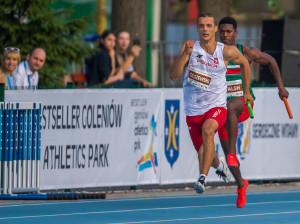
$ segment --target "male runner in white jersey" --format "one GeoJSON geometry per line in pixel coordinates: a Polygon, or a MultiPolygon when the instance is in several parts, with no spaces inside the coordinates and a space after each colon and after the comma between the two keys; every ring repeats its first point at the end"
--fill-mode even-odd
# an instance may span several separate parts
{"type": "MultiPolygon", "coordinates": [[[[238,195],[236,205],[240,208],[244,206],[246,202],[246,190],[248,185],[248,181],[242,178],[236,153],[236,146],[238,122],[243,122],[249,118],[249,112],[243,101],[243,89],[237,88],[239,84],[242,84],[242,77],[240,73],[240,66],[230,63],[227,68],[226,78],[228,87],[227,109],[227,122],[226,120],[227,132],[225,126],[218,130],[221,144],[225,154],[227,157],[227,163],[237,183],[238,187],[237,191],[238,195]]],[[[250,63],[253,61],[264,65],[268,65],[277,83],[279,91],[279,98],[288,97],[289,93],[283,85],[281,78],[279,69],[275,60],[272,56],[262,52],[256,48],[251,48],[240,44],[236,44],[235,40],[238,34],[237,27],[237,23],[233,17],[223,17],[219,23],[219,34],[221,42],[227,45],[236,46],[239,50],[247,59],[250,63]]],[[[249,90],[253,97],[251,86],[249,90]]]]}
{"type": "Polygon", "coordinates": [[[220,174],[225,181],[230,180],[230,174],[225,163],[220,161],[214,149],[214,135],[217,130],[225,124],[227,113],[226,106],[227,90],[225,74],[228,62],[231,61],[241,66],[246,91],[244,95],[244,100],[252,102],[253,98],[249,92],[250,78],[250,68],[247,60],[234,46],[227,46],[221,43],[217,43],[215,39],[215,34],[218,28],[216,19],[214,15],[210,13],[201,13],[197,19],[197,30],[200,40],[194,44],[193,41],[186,41],[182,46],[179,56],[170,67],[170,78],[174,80],[178,79],[186,66],[183,86],[184,96],[184,110],[186,115],[186,119],[192,141],[195,148],[198,152],[199,167],[200,175],[194,187],[197,193],[204,193],[206,184],[206,177],[211,166],[217,169],[217,174],[220,174]]]}

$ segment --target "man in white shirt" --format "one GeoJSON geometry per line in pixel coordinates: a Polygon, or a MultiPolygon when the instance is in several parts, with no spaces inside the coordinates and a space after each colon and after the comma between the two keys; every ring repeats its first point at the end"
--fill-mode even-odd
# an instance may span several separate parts
{"type": "Polygon", "coordinates": [[[46,53],[43,48],[37,47],[31,50],[28,54],[26,60],[21,62],[15,70],[13,75],[15,78],[17,87],[20,88],[33,89],[37,88],[38,84],[39,77],[38,72],[43,66],[45,62],[46,58],[46,53]]]}

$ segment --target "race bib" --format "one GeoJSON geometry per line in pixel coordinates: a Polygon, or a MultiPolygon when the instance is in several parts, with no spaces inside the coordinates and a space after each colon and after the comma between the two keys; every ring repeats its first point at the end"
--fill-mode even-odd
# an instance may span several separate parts
{"type": "Polygon", "coordinates": [[[210,84],[212,75],[208,74],[208,73],[198,69],[191,67],[188,74],[188,82],[193,85],[204,90],[208,90],[208,88],[210,84]]]}
{"type": "Polygon", "coordinates": [[[230,97],[235,97],[237,96],[242,97],[243,95],[243,93],[242,80],[236,80],[232,81],[227,81],[227,96],[230,97]]]}

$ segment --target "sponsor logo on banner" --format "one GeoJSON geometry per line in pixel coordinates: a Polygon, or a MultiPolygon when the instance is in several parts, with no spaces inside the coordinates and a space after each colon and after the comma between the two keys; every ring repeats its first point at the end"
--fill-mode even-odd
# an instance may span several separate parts
{"type": "Polygon", "coordinates": [[[252,129],[252,137],[256,139],[263,138],[261,139],[268,138],[272,138],[276,139],[283,138],[298,138],[298,124],[296,123],[254,123],[252,129]]]}
{"type": "Polygon", "coordinates": [[[178,159],[179,153],[179,129],[180,131],[179,122],[180,115],[179,113],[180,105],[180,101],[178,100],[166,100],[165,105],[165,154],[168,162],[170,163],[171,167],[173,167],[173,165],[176,161],[178,159]]]}
{"type": "Polygon", "coordinates": [[[139,168],[139,172],[140,172],[146,169],[153,167],[154,172],[156,175],[156,167],[158,166],[157,157],[157,153],[153,151],[155,150],[153,149],[154,137],[157,135],[156,130],[156,125],[157,123],[154,118],[154,115],[152,115],[152,118],[150,122],[150,126],[151,132],[150,130],[151,137],[151,141],[150,146],[146,154],[143,155],[139,160],[137,164],[137,165],[139,168]]]}
{"type": "Polygon", "coordinates": [[[43,170],[53,170],[58,169],[62,170],[75,169],[95,168],[105,167],[109,167],[109,143],[100,143],[98,144],[80,144],[58,145],[47,145],[44,151],[43,162],[43,170]]]}
{"type": "Polygon", "coordinates": [[[68,130],[97,129],[122,128],[123,104],[115,103],[113,99],[110,104],[90,104],[68,105],[56,105],[46,104],[42,107],[41,114],[41,129],[48,130],[68,130]]]}
{"type": "Polygon", "coordinates": [[[247,119],[247,120],[241,123],[238,123],[238,133],[236,146],[237,150],[237,154],[241,156],[239,157],[244,160],[249,152],[250,136],[250,119],[247,119]]]}

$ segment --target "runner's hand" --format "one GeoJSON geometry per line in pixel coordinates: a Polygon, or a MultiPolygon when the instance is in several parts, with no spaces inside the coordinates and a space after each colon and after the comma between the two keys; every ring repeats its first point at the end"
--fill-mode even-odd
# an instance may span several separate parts
{"type": "Polygon", "coordinates": [[[184,43],[185,44],[185,48],[183,52],[183,54],[187,55],[191,55],[193,49],[194,43],[194,41],[193,40],[189,40],[184,43]]]}
{"type": "Polygon", "coordinates": [[[283,100],[283,96],[284,97],[288,98],[289,94],[289,93],[286,89],[285,87],[281,87],[283,88],[279,88],[279,96],[281,100],[283,100]]]}
{"type": "Polygon", "coordinates": [[[251,92],[245,92],[244,95],[244,100],[245,106],[249,100],[251,104],[253,104],[251,103],[255,100],[254,99],[250,93],[251,92]]]}

